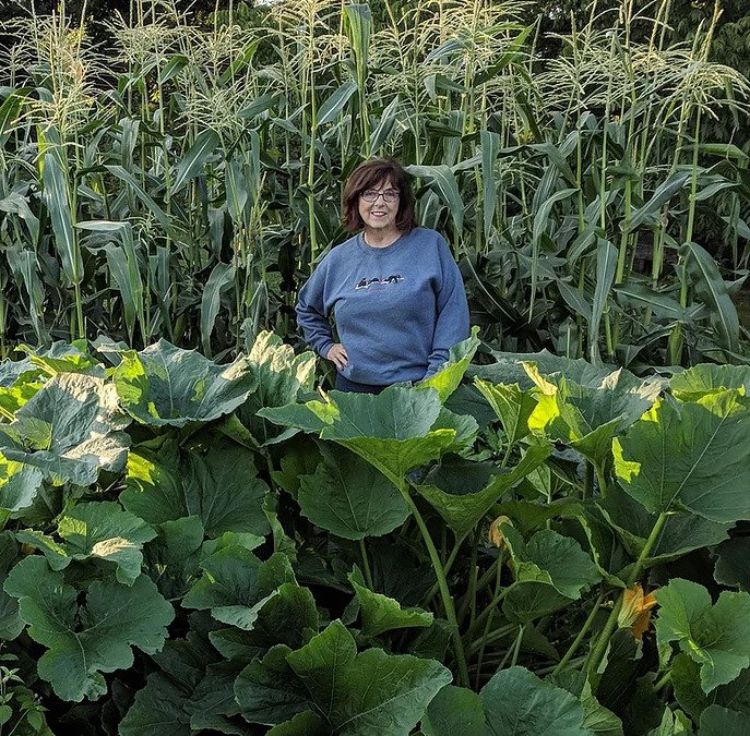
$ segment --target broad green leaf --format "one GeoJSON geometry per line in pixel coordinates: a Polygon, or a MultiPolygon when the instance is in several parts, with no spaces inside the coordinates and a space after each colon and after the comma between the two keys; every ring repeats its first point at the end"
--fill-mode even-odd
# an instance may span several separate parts
{"type": "Polygon", "coordinates": [[[83,559],[93,557],[114,563],[117,567],[116,576],[118,581],[131,586],[141,574],[142,556],[142,545],[155,537],[157,533],[139,518],[121,509],[118,503],[102,501],[104,502],[78,504],[61,518],[58,525],[58,534],[64,539],[66,552],[72,559],[83,559]]]}
{"type": "Polygon", "coordinates": [[[20,616],[28,626],[29,636],[47,649],[37,663],[39,676],[51,683],[56,695],[64,700],[96,699],[106,692],[106,683],[102,674],[131,667],[133,663],[132,646],[152,655],[163,646],[167,633],[166,628],[174,618],[172,606],[160,596],[153,582],[142,574],[130,588],[114,582],[95,581],[88,588],[83,606],[78,603],[79,592],[65,583],[61,572],[50,571],[44,557],[33,556],[25,559],[12,569],[4,585],[4,590],[19,601],[20,616]]]}
{"type": "Polygon", "coordinates": [[[641,386],[635,387],[620,384],[622,372],[618,370],[609,375],[596,387],[579,385],[562,377],[543,378],[533,369],[528,372],[540,386],[542,394],[537,405],[528,420],[528,425],[532,430],[545,433],[552,439],[567,442],[595,464],[602,465],[610,457],[612,438],[623,431],[651,407],[659,392],[658,384],[644,382],[641,386]]]}
{"type": "MultiPolygon", "coordinates": [[[[713,546],[727,539],[733,523],[712,521],[688,512],[679,511],[669,515],[657,540],[643,564],[648,567],[673,560],[694,550],[713,546]]],[[[607,520],[618,533],[630,555],[635,559],[639,557],[657,521],[657,514],[649,512],[628,494],[617,492],[608,495],[606,499],[599,499],[599,506],[605,515],[607,520]]]]}
{"type": "Polygon", "coordinates": [[[122,509],[116,502],[78,503],[59,520],[58,534],[64,541],[58,544],[52,539],[32,530],[20,531],[17,535],[18,540],[31,545],[41,550],[54,570],[64,569],[73,560],[80,561],[94,559],[112,563],[116,566],[116,580],[130,587],[140,575],[143,560],[142,551],[143,544],[155,538],[157,533],[141,519],[122,509]]]}
{"type": "Polygon", "coordinates": [[[218,621],[246,630],[252,629],[260,610],[275,593],[277,588],[285,582],[295,582],[293,573],[286,557],[277,553],[265,562],[261,562],[251,551],[237,545],[223,548],[199,563],[204,573],[183,598],[182,607],[211,611],[211,615],[218,621]]]}
{"type": "Polygon", "coordinates": [[[22,529],[15,533],[15,538],[19,543],[28,545],[42,552],[46,558],[49,565],[55,571],[63,570],[70,564],[71,560],[64,546],[53,538],[40,531],[32,529],[22,529]]]}
{"type": "Polygon", "coordinates": [[[158,524],[191,516],[199,517],[208,536],[215,537],[227,531],[244,532],[265,535],[269,528],[262,506],[269,487],[257,476],[253,452],[239,446],[215,440],[200,448],[179,450],[173,438],[156,441],[153,446],[141,445],[133,449],[128,457],[126,487],[119,500],[126,509],[150,524],[158,524]]]}
{"type": "Polygon", "coordinates": [[[397,600],[371,590],[367,587],[360,571],[356,568],[348,577],[354,589],[359,606],[362,625],[362,635],[370,637],[374,637],[391,630],[416,627],[421,628],[432,626],[433,614],[420,608],[403,608],[397,600]]]}
{"type": "Polygon", "coordinates": [[[14,416],[18,410],[28,402],[42,387],[43,383],[35,378],[35,374],[26,374],[26,376],[18,379],[13,386],[7,387],[0,386],[0,413],[2,413],[7,417],[14,416]]]}
{"type": "Polygon", "coordinates": [[[116,393],[113,386],[95,377],[77,374],[59,374],[50,379],[16,414],[14,421],[0,425],[0,456],[38,468],[53,482],[69,480],[80,485],[89,485],[96,481],[100,469],[119,471],[124,464],[129,439],[121,430],[130,422],[119,413],[116,393]]]}
{"type": "Polygon", "coordinates": [[[750,594],[724,591],[719,596],[717,602],[713,605],[709,592],[700,584],[677,578],[655,592],[659,607],[655,625],[658,643],[663,644],[677,642],[681,650],[701,665],[700,674],[701,687],[706,693],[735,679],[742,670],[750,666],[750,594]]]}
{"type": "Polygon", "coordinates": [[[706,364],[699,364],[675,375],[670,379],[669,386],[673,394],[682,401],[696,401],[707,394],[729,389],[743,389],[746,396],[750,394],[750,366],[744,366],[706,364]]]}
{"type": "Polygon", "coordinates": [[[330,730],[340,736],[381,736],[385,731],[391,736],[407,736],[424,714],[429,703],[439,690],[451,680],[449,671],[437,662],[408,655],[390,655],[379,649],[370,649],[357,655],[353,637],[339,621],[335,621],[306,645],[287,655],[287,662],[307,690],[308,698],[325,720],[330,730]]]}
{"type": "Polygon", "coordinates": [[[714,579],[721,584],[728,586],[738,586],[741,590],[750,591],[750,567],[747,562],[750,558],[750,537],[736,537],[723,542],[715,549],[716,561],[714,573],[714,579]]]}
{"type": "Polygon", "coordinates": [[[323,460],[312,475],[300,475],[298,500],[303,514],[318,526],[346,539],[359,540],[369,536],[383,536],[402,524],[409,515],[406,503],[397,488],[379,471],[357,455],[343,448],[321,445],[323,460]]]}
{"type": "Polygon", "coordinates": [[[38,468],[26,466],[18,462],[6,460],[0,456],[0,510],[12,513],[31,506],[43,482],[43,472],[38,468]]]}
{"type": "Polygon", "coordinates": [[[377,395],[347,393],[331,391],[327,402],[311,401],[304,405],[295,405],[269,410],[261,410],[258,414],[279,423],[299,427],[308,431],[319,431],[321,438],[334,441],[358,454],[377,468],[396,485],[401,485],[407,472],[451,450],[458,450],[470,443],[477,428],[476,422],[470,418],[457,416],[442,408],[438,393],[433,389],[419,390],[392,386],[377,395]]]}
{"type": "Polygon", "coordinates": [[[699,721],[702,713],[709,705],[716,705],[728,708],[746,714],[750,714],[750,669],[744,669],[739,676],[726,685],[719,686],[707,694],[702,689],[700,679],[700,665],[687,654],[679,653],[672,661],[670,669],[670,682],[674,690],[675,698],[679,704],[695,721],[699,721]]]}
{"type": "Polygon", "coordinates": [[[459,386],[464,375],[469,366],[480,343],[477,336],[479,329],[476,325],[472,330],[471,336],[467,339],[458,343],[450,349],[448,361],[434,374],[417,384],[419,389],[432,388],[438,391],[441,402],[445,402],[459,386]]]}
{"type": "Polygon", "coordinates": [[[193,178],[199,175],[207,161],[211,157],[221,141],[219,135],[211,129],[206,129],[199,133],[191,147],[177,165],[175,175],[172,181],[171,191],[173,196],[193,178]]]}
{"type": "Polygon", "coordinates": [[[89,354],[86,340],[76,340],[71,343],[56,341],[48,348],[37,348],[26,345],[19,346],[19,350],[23,350],[28,356],[30,363],[43,373],[51,377],[61,373],[81,373],[101,378],[106,378],[106,371],[98,359],[89,354]]]}
{"type": "Polygon", "coordinates": [[[284,343],[280,337],[269,331],[261,331],[250,348],[248,355],[250,369],[257,377],[257,386],[247,399],[236,411],[237,418],[250,434],[254,445],[273,444],[287,438],[296,430],[285,430],[281,432],[267,420],[256,415],[261,408],[282,407],[295,402],[300,391],[312,391],[314,382],[315,366],[315,354],[309,351],[296,356],[292,347],[284,343]]]}
{"type": "Polygon", "coordinates": [[[308,706],[307,690],[297,680],[286,659],[291,650],[288,646],[278,645],[269,649],[263,658],[255,660],[245,667],[236,680],[234,688],[235,696],[244,718],[251,723],[271,725],[281,723],[306,710],[308,706]]]}
{"type": "Polygon", "coordinates": [[[647,736],[689,736],[693,733],[692,728],[692,724],[685,714],[680,711],[674,712],[667,707],[664,712],[661,724],[656,728],[649,731],[647,736]]]}
{"type": "Polygon", "coordinates": [[[278,407],[272,407],[259,410],[256,415],[261,418],[266,419],[281,426],[298,428],[303,431],[318,434],[327,424],[331,422],[338,411],[333,403],[329,399],[326,403],[316,400],[312,400],[302,404],[292,403],[278,407]]]}
{"type": "Polygon", "coordinates": [[[273,727],[267,732],[267,736],[328,736],[329,732],[321,718],[313,712],[308,710],[298,714],[289,721],[273,727]]]}
{"type": "Polygon", "coordinates": [[[488,736],[590,736],[591,732],[584,725],[584,713],[580,702],[568,692],[545,682],[523,667],[514,666],[496,673],[479,693],[484,707],[488,736]]]}
{"type": "Polygon", "coordinates": [[[700,736],[744,736],[747,731],[747,714],[738,712],[716,705],[711,705],[702,713],[700,721],[700,736]]]}
{"type": "Polygon", "coordinates": [[[750,445],[750,412],[734,390],[706,396],[698,402],[678,405],[668,400],[660,401],[624,435],[614,440],[615,470],[623,489],[652,513],[685,510],[716,522],[729,522],[750,518],[750,496],[746,492],[750,479],[746,448],[750,445]]]}
{"type": "Polygon", "coordinates": [[[148,676],[145,687],[137,692],[132,705],[119,724],[119,736],[189,736],[192,732],[190,726],[191,715],[187,706],[190,702],[182,687],[160,672],[155,672],[148,676]]]}
{"type": "Polygon", "coordinates": [[[218,365],[192,350],[183,350],[162,339],[141,352],[127,351],[122,353],[122,361],[115,370],[114,379],[121,402],[128,413],[143,424],[159,426],[167,425],[181,427],[190,422],[208,422],[231,412],[244,402],[258,384],[245,359],[239,359],[230,365],[218,365]]]}
{"type": "Polygon", "coordinates": [[[192,632],[186,640],[169,640],[163,651],[153,658],[162,671],[150,674],[145,685],[136,695],[134,702],[120,723],[119,732],[122,736],[181,736],[204,729],[242,736],[249,736],[250,732],[246,726],[230,721],[228,717],[240,713],[234,700],[233,683],[243,666],[238,663],[217,661],[216,651],[192,632]]]}
{"type": "Polygon", "coordinates": [[[37,375],[39,371],[34,365],[28,357],[18,361],[6,360],[0,362],[0,388],[9,388],[13,386],[20,380],[26,377],[32,377],[37,375]]]}
{"type": "Polygon", "coordinates": [[[493,384],[476,378],[474,383],[489,404],[502,424],[507,443],[514,444],[525,437],[529,432],[528,420],[537,404],[537,400],[530,390],[522,390],[518,384],[493,384]]]}
{"type": "Polygon", "coordinates": [[[526,624],[563,608],[571,604],[572,600],[558,592],[556,588],[546,582],[529,580],[512,583],[503,601],[502,606],[503,614],[511,621],[526,624]]]}
{"type": "Polygon", "coordinates": [[[272,470],[272,478],[276,485],[287,492],[297,501],[302,477],[314,474],[321,462],[321,445],[307,434],[298,434],[284,442],[284,454],[279,461],[280,470],[272,470]]]}
{"type": "Polygon", "coordinates": [[[473,417],[477,423],[480,431],[486,429],[496,418],[495,412],[491,408],[476,387],[470,384],[463,384],[450,396],[445,405],[446,408],[455,414],[469,416],[473,417]]]}
{"type": "Polygon", "coordinates": [[[299,647],[306,643],[311,635],[318,631],[320,624],[319,616],[314,597],[308,588],[300,586],[295,582],[284,582],[276,588],[275,592],[260,609],[252,631],[245,635],[248,644],[266,649],[277,644],[285,644],[291,647],[299,647]]]}
{"type": "Polygon", "coordinates": [[[204,537],[203,525],[197,516],[190,516],[176,520],[163,522],[158,528],[158,537],[144,547],[144,558],[147,571],[158,587],[161,594],[169,600],[181,599],[199,572],[200,552],[204,537]]]}
{"type": "MultiPolygon", "coordinates": [[[[535,353],[512,353],[491,351],[497,362],[489,365],[471,367],[468,374],[496,384],[518,384],[523,391],[536,386],[525,365],[534,365],[539,375],[547,377],[559,374],[582,386],[598,386],[615,368],[603,365],[597,367],[582,359],[571,359],[555,355],[546,350],[535,353]]],[[[625,370],[622,378],[636,378],[625,370]]]]}
{"type": "Polygon", "coordinates": [[[441,690],[430,703],[421,724],[423,736],[487,736],[484,708],[480,695],[465,688],[448,685],[441,690]]]}
{"type": "Polygon", "coordinates": [[[451,529],[459,536],[475,528],[479,522],[509,489],[542,464],[549,455],[551,449],[547,446],[532,445],[527,450],[519,464],[510,470],[498,470],[485,486],[478,489],[472,488],[471,483],[459,476],[452,476],[446,473],[444,468],[439,467],[426,476],[425,481],[415,486],[418,493],[435,508],[451,529]]]}
{"type": "MultiPolygon", "coordinates": [[[[17,638],[23,630],[25,625],[23,620],[19,616],[17,600],[9,595],[5,590],[0,589],[0,639],[9,641],[17,638]]],[[[4,582],[10,569],[17,562],[19,555],[19,547],[13,537],[12,533],[4,530],[0,535],[0,582],[4,582]]]]}
{"type": "Polygon", "coordinates": [[[515,528],[507,524],[502,524],[501,528],[513,560],[514,575],[517,582],[542,582],[550,585],[561,594],[571,599],[578,599],[582,593],[601,580],[601,576],[593,561],[576,540],[547,529],[536,532],[526,543],[515,528]]]}

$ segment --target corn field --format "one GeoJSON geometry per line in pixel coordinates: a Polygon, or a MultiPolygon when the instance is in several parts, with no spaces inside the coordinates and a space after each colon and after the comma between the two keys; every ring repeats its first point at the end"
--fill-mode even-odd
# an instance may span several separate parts
{"type": "Polygon", "coordinates": [[[746,362],[748,337],[733,301],[748,274],[750,188],[746,141],[704,139],[705,121],[747,116],[749,82],[735,70],[708,60],[717,13],[688,46],[672,42],[669,0],[624,3],[603,24],[594,2],[589,23],[558,39],[563,51],[551,59],[541,56],[539,24],[526,21],[533,4],[515,0],[421,0],[401,5],[385,0],[387,22],[376,25],[368,5],[326,0],[282,1],[263,10],[261,23],[249,24],[231,9],[216,14],[213,27],[202,31],[176,2],[132,0],[130,13],[109,26],[107,47],[90,42],[93,19],[60,13],[29,16],[4,30],[15,38],[0,63],[0,345],[3,357],[21,343],[39,345],[85,337],[143,347],[162,337],[220,360],[251,343],[263,328],[294,338],[293,310],[297,289],[326,250],[344,239],[339,200],[344,179],[362,159],[383,154],[398,157],[415,177],[420,223],[444,232],[461,267],[480,335],[505,351],[551,349],[564,356],[629,365],[746,362]]]}

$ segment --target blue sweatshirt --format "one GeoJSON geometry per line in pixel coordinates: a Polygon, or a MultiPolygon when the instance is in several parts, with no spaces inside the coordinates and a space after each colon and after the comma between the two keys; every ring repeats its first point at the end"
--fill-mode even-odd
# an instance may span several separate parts
{"type": "Polygon", "coordinates": [[[340,373],[351,381],[374,385],[387,385],[403,381],[417,381],[436,372],[447,359],[450,347],[469,336],[469,311],[461,274],[443,237],[432,229],[416,228],[387,247],[377,248],[367,245],[360,233],[334,248],[323,258],[301,290],[296,308],[297,319],[307,342],[321,357],[325,357],[334,343],[329,317],[333,314],[340,340],[348,353],[348,366],[340,373]]]}

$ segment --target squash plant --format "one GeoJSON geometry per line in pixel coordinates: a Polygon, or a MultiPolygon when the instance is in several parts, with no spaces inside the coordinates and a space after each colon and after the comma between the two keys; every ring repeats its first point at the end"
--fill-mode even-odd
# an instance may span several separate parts
{"type": "Polygon", "coordinates": [[[420,384],[392,386],[376,397],[316,389],[314,355],[298,355],[277,336],[264,332],[229,365],[161,341],[139,352],[102,339],[28,350],[25,359],[0,363],[0,638],[16,684],[1,691],[0,719],[17,733],[152,734],[451,734],[607,735],[740,734],[750,709],[750,593],[747,538],[750,431],[749,373],[745,367],[702,365],[668,376],[638,377],[626,370],[541,354],[490,353],[494,363],[474,364],[477,335],[456,346],[440,372],[420,384]]]}

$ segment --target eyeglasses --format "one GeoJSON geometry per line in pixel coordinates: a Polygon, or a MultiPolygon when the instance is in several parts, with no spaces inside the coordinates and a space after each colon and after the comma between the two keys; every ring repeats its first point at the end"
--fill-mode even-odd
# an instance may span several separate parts
{"type": "Polygon", "coordinates": [[[381,195],[386,203],[395,203],[399,198],[400,192],[396,190],[390,189],[383,192],[379,192],[371,189],[363,191],[360,195],[363,200],[372,203],[376,202],[381,195]]]}

